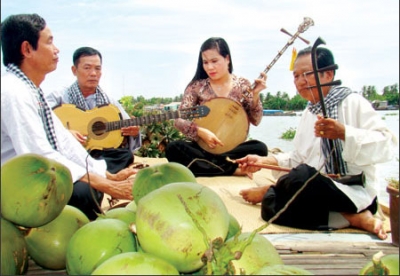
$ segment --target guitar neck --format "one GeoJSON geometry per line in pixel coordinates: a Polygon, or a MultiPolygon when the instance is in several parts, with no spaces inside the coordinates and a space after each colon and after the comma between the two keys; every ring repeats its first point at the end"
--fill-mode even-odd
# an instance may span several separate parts
{"type": "Polygon", "coordinates": [[[147,115],[130,119],[126,119],[118,121],[107,122],[106,125],[106,131],[111,131],[120,129],[125,127],[134,126],[141,126],[159,122],[180,118],[184,118],[187,116],[183,113],[182,113],[178,110],[174,111],[170,111],[159,114],[149,115],[147,115]]]}

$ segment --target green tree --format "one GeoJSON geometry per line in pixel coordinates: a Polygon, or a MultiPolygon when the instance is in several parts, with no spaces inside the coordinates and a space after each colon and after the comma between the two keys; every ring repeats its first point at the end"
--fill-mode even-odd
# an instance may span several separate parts
{"type": "Polygon", "coordinates": [[[302,110],[306,107],[307,101],[308,100],[306,100],[299,95],[301,94],[297,94],[291,99],[290,100],[288,104],[288,109],[291,110],[302,110]]]}
{"type": "Polygon", "coordinates": [[[371,102],[377,100],[383,100],[383,97],[377,93],[376,88],[375,86],[363,86],[362,91],[362,95],[371,102]]]}
{"type": "Polygon", "coordinates": [[[396,84],[392,85],[391,85],[384,87],[383,93],[383,97],[387,100],[389,105],[399,105],[399,94],[398,85],[396,84]]]}

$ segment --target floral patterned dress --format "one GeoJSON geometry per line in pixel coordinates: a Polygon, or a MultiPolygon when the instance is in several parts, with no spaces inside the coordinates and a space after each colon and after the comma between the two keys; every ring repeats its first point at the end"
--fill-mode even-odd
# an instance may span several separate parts
{"type": "MultiPolygon", "coordinates": [[[[246,79],[232,74],[233,87],[227,98],[234,100],[240,103],[248,116],[249,122],[256,126],[261,122],[263,109],[260,100],[256,106],[253,106],[253,97],[252,93],[246,93],[250,86],[250,82],[246,79]]],[[[197,105],[201,105],[210,100],[219,97],[212,88],[210,84],[210,79],[206,79],[198,80],[192,83],[186,88],[180,108],[189,108],[197,105]]],[[[198,127],[194,122],[182,119],[175,119],[175,127],[178,129],[191,140],[198,141],[199,138],[197,134],[198,127]]]]}

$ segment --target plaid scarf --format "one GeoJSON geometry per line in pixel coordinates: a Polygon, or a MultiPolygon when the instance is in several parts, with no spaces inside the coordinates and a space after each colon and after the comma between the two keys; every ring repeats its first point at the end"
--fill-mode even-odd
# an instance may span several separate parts
{"type": "MultiPolygon", "coordinates": [[[[330,145],[329,139],[325,138],[321,138],[321,145],[324,156],[327,161],[325,164],[325,168],[327,173],[333,173],[335,174],[340,173],[340,175],[344,175],[348,172],[347,167],[347,163],[343,160],[342,155],[343,147],[341,139],[334,139],[330,145]],[[335,170],[335,161],[336,159],[338,168],[335,170]],[[331,155],[332,150],[331,145],[333,146],[333,151],[331,155]]],[[[353,92],[349,88],[345,87],[333,87],[330,91],[324,100],[326,111],[328,117],[337,120],[338,118],[338,106],[340,102],[353,92]]],[[[309,102],[307,107],[311,113],[318,115],[318,114],[322,114],[322,108],[320,102],[313,104],[309,102]]]]}
{"type": "MultiPolygon", "coordinates": [[[[80,89],[77,80],[75,83],[70,86],[67,90],[68,92],[69,102],[84,110],[88,110],[90,109],[80,89]]],[[[95,94],[96,102],[96,106],[99,106],[107,104],[110,102],[107,96],[102,90],[99,85],[97,86],[95,94]]]]}
{"type": "Polygon", "coordinates": [[[43,122],[43,126],[46,133],[47,138],[54,150],[58,150],[57,139],[55,132],[54,125],[51,114],[51,110],[48,104],[45,99],[43,91],[34,84],[17,66],[13,64],[9,64],[6,69],[6,71],[12,73],[25,83],[32,91],[34,91],[38,99],[38,106],[39,104],[38,112],[43,122]]]}

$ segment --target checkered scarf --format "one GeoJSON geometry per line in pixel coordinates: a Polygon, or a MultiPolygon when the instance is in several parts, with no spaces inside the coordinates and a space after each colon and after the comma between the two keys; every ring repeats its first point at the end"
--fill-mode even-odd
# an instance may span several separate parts
{"type": "MultiPolygon", "coordinates": [[[[80,89],[77,80],[75,83],[70,86],[67,90],[68,92],[69,102],[84,110],[88,110],[90,109],[80,89]]],[[[95,94],[96,102],[96,106],[99,106],[107,104],[110,102],[107,96],[102,90],[99,85],[97,86],[95,94]]]]}
{"type": "MultiPolygon", "coordinates": [[[[328,139],[323,137],[321,140],[321,145],[323,153],[327,161],[325,164],[325,168],[327,173],[339,173],[342,175],[346,175],[347,171],[347,163],[343,160],[342,155],[343,148],[342,141],[339,139],[332,140],[332,145],[334,149],[332,155],[331,153],[332,149],[328,139]],[[334,160],[337,160],[338,164],[338,171],[336,171],[334,164],[335,164],[334,160]]],[[[338,118],[338,106],[340,102],[353,92],[349,88],[345,87],[337,87],[332,88],[324,100],[326,111],[328,117],[337,120],[338,118]]],[[[311,113],[318,115],[318,114],[322,114],[322,108],[320,102],[313,104],[309,102],[307,107],[311,113]]]]}
{"type": "Polygon", "coordinates": [[[28,86],[31,90],[35,92],[38,99],[38,103],[39,107],[38,112],[43,122],[43,125],[48,139],[53,149],[58,150],[57,138],[55,132],[54,125],[51,114],[51,110],[48,104],[45,99],[43,91],[34,84],[17,66],[13,64],[9,64],[6,69],[6,71],[14,74],[28,86]]]}

